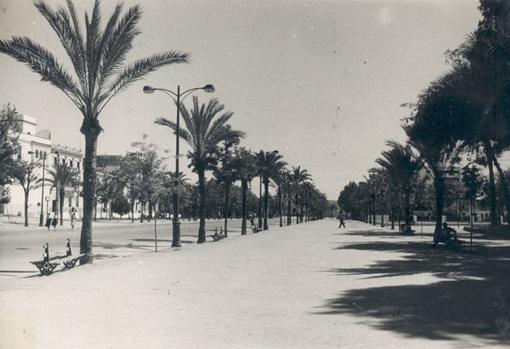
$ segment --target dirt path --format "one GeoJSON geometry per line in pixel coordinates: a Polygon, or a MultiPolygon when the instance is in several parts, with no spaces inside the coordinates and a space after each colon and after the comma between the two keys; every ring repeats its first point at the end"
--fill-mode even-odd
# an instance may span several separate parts
{"type": "Polygon", "coordinates": [[[426,239],[419,237],[401,237],[393,232],[349,221],[347,230],[337,230],[335,222],[326,220],[225,239],[215,243],[185,245],[181,250],[156,254],[151,253],[103,261],[46,277],[4,280],[0,284],[0,348],[402,348],[434,348],[503,347],[510,329],[508,318],[508,283],[497,276],[507,271],[503,257],[491,258],[431,249],[426,239]]]}

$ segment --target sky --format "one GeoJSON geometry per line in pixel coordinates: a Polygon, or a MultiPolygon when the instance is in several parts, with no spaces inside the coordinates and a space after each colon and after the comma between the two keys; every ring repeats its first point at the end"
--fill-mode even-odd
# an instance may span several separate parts
{"type": "MultiPolygon", "coordinates": [[[[143,95],[142,88],[147,85],[175,90],[178,84],[184,89],[212,83],[216,88],[214,95],[198,92],[199,100],[203,102],[214,96],[234,115],[231,121],[233,127],[247,132],[242,145],[253,150],[279,150],[290,166],[300,166],[308,170],[318,188],[334,201],[347,182],[362,180],[384,149],[386,140],[406,141],[406,137],[400,127],[402,118],[408,116],[408,109],[401,107],[403,103],[413,102],[429,83],[448,70],[443,52],[457,47],[476,26],[480,17],[477,0],[403,0],[255,1],[239,0],[223,1],[201,0],[171,1],[155,0],[133,1],[124,1],[125,8],[140,2],[144,11],[139,26],[142,32],[135,40],[128,62],[164,50],[179,50],[191,54],[191,63],[164,67],[133,84],[106,107],[99,118],[104,129],[98,141],[98,154],[122,154],[131,149],[131,142],[141,140],[143,134],[162,151],[175,152],[175,137],[168,128],[153,124],[156,118],[165,117],[175,121],[176,110],[173,102],[164,94],[143,95]]],[[[54,143],[83,149],[84,140],[79,130],[83,116],[60,91],[39,79],[30,69],[6,55],[0,55],[0,104],[13,103],[20,112],[37,118],[41,129],[50,129],[54,143]]],[[[28,36],[50,50],[69,68],[70,63],[51,28],[29,0],[0,0],[0,39],[6,39],[12,36],[28,36]]],[[[102,1],[103,20],[109,17],[117,1],[102,1]]],[[[92,10],[93,0],[75,1],[79,13],[92,10]]],[[[64,1],[46,1],[53,7],[63,5],[64,1]]],[[[173,157],[165,161],[169,169],[173,169],[173,157]]]]}

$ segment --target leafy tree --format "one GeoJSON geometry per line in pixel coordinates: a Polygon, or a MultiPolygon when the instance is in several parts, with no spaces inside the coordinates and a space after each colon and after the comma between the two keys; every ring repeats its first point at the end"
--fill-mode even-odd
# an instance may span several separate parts
{"type": "Polygon", "coordinates": [[[448,80],[456,77],[453,75],[447,74],[432,84],[421,96],[411,118],[411,123],[404,125],[404,129],[409,137],[409,144],[415,148],[433,175],[436,203],[436,222],[434,240],[435,241],[442,228],[442,218],[444,207],[445,181],[445,174],[451,171],[460,159],[460,154],[464,149],[462,140],[466,139],[471,132],[470,127],[474,126],[472,109],[468,106],[466,101],[450,93],[451,89],[448,80]]]}
{"type": "Polygon", "coordinates": [[[13,172],[13,176],[16,180],[21,186],[24,192],[24,225],[28,227],[28,209],[29,195],[31,190],[37,188],[37,183],[39,178],[35,170],[40,167],[40,162],[28,162],[23,160],[18,162],[12,170],[13,172]]]}
{"type": "MultiPolygon", "coordinates": [[[[224,146],[219,155],[220,159],[221,166],[216,166],[213,171],[216,178],[218,182],[224,184],[224,234],[226,238],[228,235],[228,225],[229,203],[230,189],[233,183],[238,179],[237,174],[236,168],[232,164],[232,151],[229,149],[240,142],[240,138],[233,138],[223,142],[224,146]]],[[[228,125],[226,126],[229,128],[232,126],[228,125]]]]}
{"type": "Polygon", "coordinates": [[[50,51],[26,37],[14,37],[9,40],[0,40],[0,51],[27,65],[35,72],[41,75],[42,81],[48,82],[63,92],[84,116],[80,131],[85,136],[85,148],[83,193],[84,201],[80,248],[81,253],[85,254],[81,261],[83,263],[92,262],[92,219],[95,201],[96,179],[96,156],[97,140],[102,130],[99,120],[99,116],[108,103],[131,83],[141,79],[147,74],[161,67],[171,64],[188,62],[188,55],[180,52],[169,51],[139,59],[128,65],[124,64],[128,53],[132,47],[133,40],[140,32],[137,25],[141,17],[141,8],[137,5],[131,7],[122,15],[123,5],[119,3],[103,29],[101,25],[100,0],[95,1],[91,16],[85,14],[85,33],[81,28],[73,1],[66,0],[67,7],[62,7],[56,10],[51,9],[45,2],[37,0],[35,5],[41,14],[48,22],[57,35],[71,62],[76,76],[71,75],[50,51]]]}
{"type": "MultiPolygon", "coordinates": [[[[13,171],[16,166],[16,162],[15,158],[19,151],[18,137],[19,135],[19,124],[17,118],[18,115],[14,106],[9,104],[0,109],[0,186],[2,186],[10,183],[13,175],[13,171]]],[[[0,193],[0,199],[5,196],[0,193]]]]}
{"type": "MultiPolygon", "coordinates": [[[[206,104],[200,105],[197,97],[193,96],[193,107],[190,111],[183,105],[178,106],[181,110],[184,127],[180,131],[180,137],[190,145],[191,149],[188,153],[188,158],[191,160],[190,165],[198,176],[199,192],[200,201],[199,208],[200,223],[197,243],[204,243],[206,239],[205,230],[206,206],[206,200],[207,196],[205,172],[214,168],[218,161],[218,146],[223,142],[227,142],[244,137],[244,132],[232,129],[227,123],[233,115],[232,111],[220,114],[224,109],[223,105],[219,104],[218,100],[213,98],[206,104]]],[[[178,126],[173,122],[164,118],[159,118],[155,122],[160,125],[166,126],[176,131],[178,126]]]]}
{"type": "Polygon", "coordinates": [[[124,196],[120,195],[118,195],[113,198],[111,202],[111,211],[119,215],[122,220],[122,216],[130,212],[130,205],[128,201],[124,196]]]}
{"type": "Polygon", "coordinates": [[[472,165],[470,166],[468,165],[462,168],[462,181],[465,187],[464,197],[469,200],[470,204],[471,221],[473,218],[473,210],[475,206],[475,202],[479,195],[482,188],[484,182],[483,177],[478,167],[472,165]]]}

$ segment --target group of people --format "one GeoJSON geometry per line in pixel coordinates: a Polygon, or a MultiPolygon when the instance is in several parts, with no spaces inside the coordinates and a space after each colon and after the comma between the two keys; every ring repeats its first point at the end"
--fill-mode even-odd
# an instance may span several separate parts
{"type": "MultiPolygon", "coordinates": [[[[48,230],[50,230],[50,226],[51,228],[52,226],[55,231],[58,223],[58,214],[54,211],[51,216],[48,212],[45,225],[46,226],[48,230]]],[[[75,229],[76,219],[76,211],[74,207],[71,210],[70,214],[70,218],[71,228],[73,231],[75,229]]]]}

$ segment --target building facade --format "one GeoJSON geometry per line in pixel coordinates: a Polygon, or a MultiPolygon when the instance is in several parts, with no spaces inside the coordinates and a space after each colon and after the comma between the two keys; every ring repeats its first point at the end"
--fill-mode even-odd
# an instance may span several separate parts
{"type": "MultiPolygon", "coordinates": [[[[34,224],[39,221],[41,214],[45,216],[57,211],[57,192],[48,179],[52,177],[47,172],[58,163],[65,163],[72,167],[77,169],[81,177],[83,158],[82,151],[52,143],[51,134],[48,130],[37,130],[37,120],[27,115],[19,114],[20,133],[18,140],[20,147],[20,151],[17,156],[19,160],[38,163],[38,167],[34,171],[40,183],[29,191],[28,210],[28,216],[30,224],[34,224]]],[[[0,204],[0,214],[19,217],[24,217],[24,190],[20,184],[13,182],[9,187],[10,203],[0,204]]],[[[63,215],[64,219],[69,218],[71,208],[75,208],[81,217],[82,199],[80,195],[81,188],[66,188],[64,198],[64,209],[63,215]]]]}

